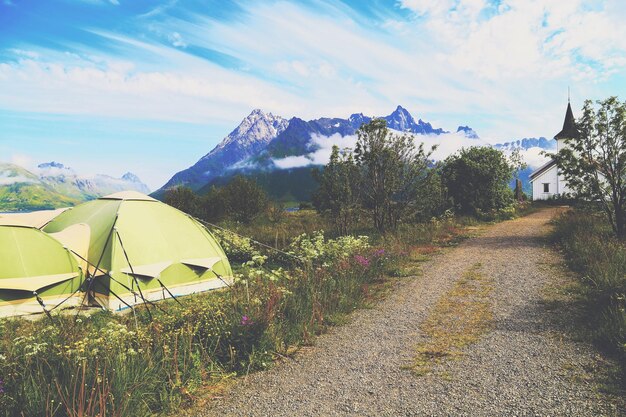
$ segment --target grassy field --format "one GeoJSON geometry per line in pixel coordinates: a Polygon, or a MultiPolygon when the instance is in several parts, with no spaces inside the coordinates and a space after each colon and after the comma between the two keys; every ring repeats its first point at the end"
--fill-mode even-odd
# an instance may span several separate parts
{"type": "Polygon", "coordinates": [[[390,280],[419,273],[420,264],[433,253],[462,239],[478,220],[447,215],[425,223],[404,225],[395,233],[381,236],[363,227],[352,236],[336,236],[318,231],[329,226],[314,211],[300,211],[262,219],[250,225],[224,223],[220,226],[237,231],[239,235],[217,229],[213,230],[225,249],[237,276],[231,288],[182,298],[180,303],[162,302],[159,309],[152,308],[152,321],[142,306],[133,314],[121,315],[101,312],[87,316],[60,315],[35,321],[0,320],[0,415],[57,416],[129,415],[138,416],[165,414],[197,401],[199,396],[233,377],[270,367],[276,359],[291,355],[301,347],[312,344],[316,336],[330,326],[343,323],[347,314],[357,308],[369,305],[385,293],[390,280]],[[267,245],[280,248],[282,253],[257,244],[242,235],[252,236],[267,245]]]}

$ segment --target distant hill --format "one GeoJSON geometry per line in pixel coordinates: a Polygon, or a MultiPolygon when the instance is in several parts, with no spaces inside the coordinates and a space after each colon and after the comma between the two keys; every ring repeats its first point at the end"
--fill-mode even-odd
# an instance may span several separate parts
{"type": "Polygon", "coordinates": [[[11,212],[50,209],[69,206],[77,204],[80,200],[62,194],[56,191],[45,183],[32,173],[16,165],[5,163],[0,163],[0,211],[11,212]]]}
{"type": "Polygon", "coordinates": [[[97,198],[101,196],[117,192],[130,190],[137,191],[147,194],[151,191],[136,175],[128,172],[120,178],[116,178],[102,174],[98,174],[91,176],[86,176],[80,175],[71,168],[67,167],[60,163],[54,162],[39,164],[35,173],[38,174],[40,179],[52,188],[62,194],[81,200],[85,200],[97,198]]]}
{"type": "Polygon", "coordinates": [[[127,173],[120,178],[114,178],[106,175],[80,176],[73,170],[57,162],[42,163],[32,172],[14,164],[0,163],[0,211],[27,211],[72,206],[81,202],[97,198],[101,196],[127,190],[139,191],[148,194],[149,190],[145,184],[140,181],[138,177],[131,173],[127,173]]]}

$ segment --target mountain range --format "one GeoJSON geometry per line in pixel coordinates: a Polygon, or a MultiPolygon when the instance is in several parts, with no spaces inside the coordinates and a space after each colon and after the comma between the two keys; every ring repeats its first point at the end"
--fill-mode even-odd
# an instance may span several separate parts
{"type": "Polygon", "coordinates": [[[0,163],[0,211],[25,211],[63,207],[69,206],[105,195],[121,191],[131,190],[149,193],[148,187],[135,175],[129,172],[125,174],[120,178],[115,178],[107,175],[99,174],[92,176],[81,176],[72,169],[57,162],[49,162],[38,165],[32,172],[22,167],[8,163],[0,163]]]}
{"type": "MultiPolygon", "coordinates": [[[[361,125],[370,121],[372,117],[359,113],[353,114],[346,119],[325,117],[308,121],[295,117],[288,119],[255,109],[227,136],[212,150],[201,158],[192,166],[175,174],[167,183],[152,195],[161,199],[168,188],[183,185],[201,193],[206,192],[212,186],[225,184],[233,175],[242,174],[254,178],[268,191],[271,197],[283,200],[307,200],[316,185],[311,177],[311,166],[324,164],[311,157],[321,148],[318,138],[330,138],[338,143],[344,138],[355,135],[361,125]]],[[[381,117],[393,131],[416,135],[441,136],[444,141],[446,135],[457,135],[470,142],[480,139],[477,133],[469,126],[459,126],[454,133],[435,127],[421,119],[416,120],[403,106],[398,106],[390,115],[381,117]]],[[[554,146],[553,141],[542,138],[528,138],[505,142],[494,146],[505,151],[509,151],[516,147],[525,150],[535,147],[550,149],[554,146]]]]}

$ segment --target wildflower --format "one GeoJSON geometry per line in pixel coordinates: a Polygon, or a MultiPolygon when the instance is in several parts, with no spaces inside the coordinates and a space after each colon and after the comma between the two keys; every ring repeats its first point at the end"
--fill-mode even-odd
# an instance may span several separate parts
{"type": "Polygon", "coordinates": [[[385,250],[381,248],[381,249],[376,250],[373,255],[376,257],[379,257],[384,256],[385,252],[385,250]]]}
{"type": "Polygon", "coordinates": [[[251,319],[246,315],[243,315],[241,321],[241,325],[246,326],[252,325],[253,323],[251,319]]]}
{"type": "Polygon", "coordinates": [[[355,258],[356,262],[362,266],[366,267],[369,266],[369,260],[365,257],[361,255],[355,255],[354,260],[355,258]]]}

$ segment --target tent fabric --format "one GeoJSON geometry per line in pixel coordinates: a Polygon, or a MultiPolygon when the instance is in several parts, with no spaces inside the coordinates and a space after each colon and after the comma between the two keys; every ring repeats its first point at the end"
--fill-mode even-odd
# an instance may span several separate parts
{"type": "Polygon", "coordinates": [[[9,213],[0,215],[0,225],[14,225],[31,226],[40,229],[42,228],[57,216],[69,208],[61,208],[54,210],[47,210],[35,211],[27,213],[9,213]]]}
{"type": "Polygon", "coordinates": [[[193,266],[206,269],[212,269],[216,264],[222,260],[221,258],[217,257],[212,257],[210,258],[203,258],[189,259],[185,259],[181,260],[181,264],[182,263],[189,266],[193,266]]]}
{"type": "Polygon", "coordinates": [[[79,276],[79,271],[76,272],[52,275],[29,277],[26,280],[24,277],[14,278],[8,278],[0,279],[0,290],[7,290],[28,291],[30,292],[37,291],[45,287],[75,278],[79,276]]]}
{"type": "Polygon", "coordinates": [[[158,277],[165,269],[169,267],[172,263],[171,261],[167,261],[154,264],[146,265],[132,265],[132,267],[122,268],[121,271],[126,274],[132,274],[132,275],[145,277],[154,278],[158,277]]]}
{"type": "Polygon", "coordinates": [[[133,191],[124,191],[101,197],[101,199],[108,200],[120,200],[127,201],[125,200],[134,201],[158,201],[153,198],[139,192],[133,191]]]}
{"type": "Polygon", "coordinates": [[[83,271],[87,271],[89,266],[87,262],[89,249],[90,235],[90,226],[84,223],[80,223],[68,227],[60,232],[48,234],[61,243],[72,252],[75,256],[79,265],[83,271]]]}
{"type": "Polygon", "coordinates": [[[139,284],[142,294],[149,300],[159,299],[167,296],[162,287],[161,283],[171,290],[176,289],[177,296],[219,287],[224,285],[219,276],[227,280],[232,278],[232,272],[225,254],[213,235],[194,219],[182,212],[152,198],[136,192],[125,192],[111,195],[79,205],[59,215],[42,230],[48,233],[57,233],[73,225],[83,223],[89,226],[90,232],[88,259],[91,265],[88,271],[100,281],[93,286],[94,298],[104,307],[115,310],[125,307],[112,293],[113,292],[125,300],[131,300],[130,304],[142,302],[128,288],[135,289],[139,284]],[[203,264],[208,268],[197,269],[182,261],[217,258],[203,264]],[[106,273],[96,272],[95,266],[106,273]],[[131,265],[135,275],[131,274],[131,265]]]}
{"type": "Polygon", "coordinates": [[[43,311],[32,291],[37,291],[39,295],[47,305],[53,306],[69,297],[66,305],[74,305],[80,303],[79,296],[75,293],[79,288],[82,282],[83,274],[74,256],[59,242],[52,237],[34,227],[0,225],[0,317],[39,313],[43,311]]]}

